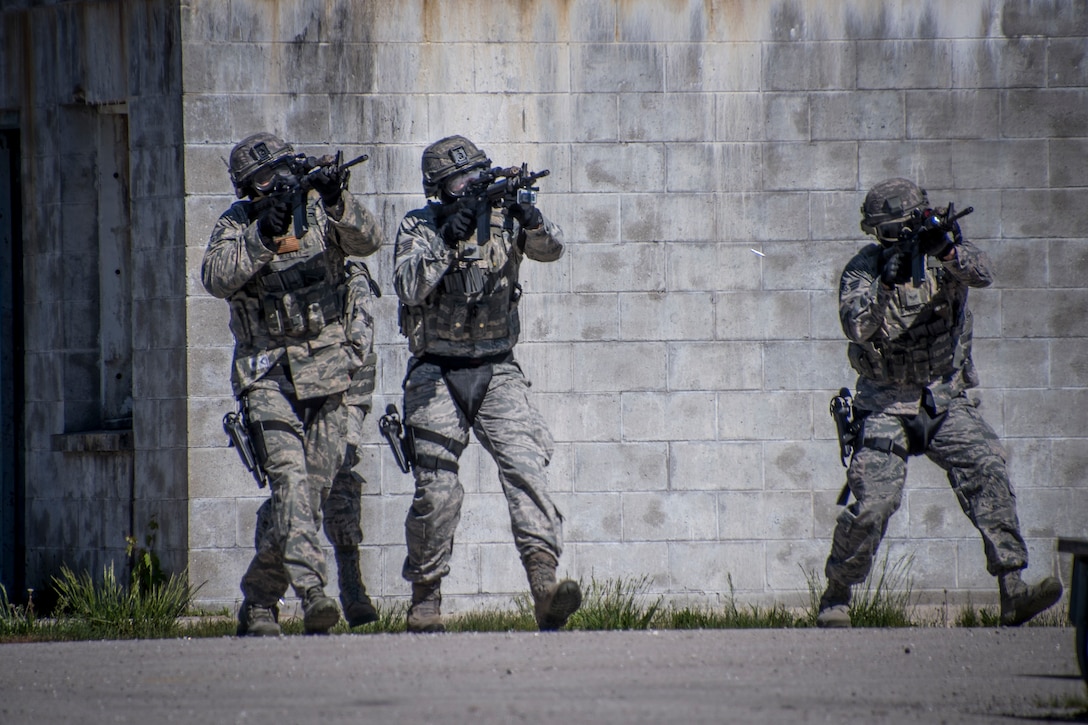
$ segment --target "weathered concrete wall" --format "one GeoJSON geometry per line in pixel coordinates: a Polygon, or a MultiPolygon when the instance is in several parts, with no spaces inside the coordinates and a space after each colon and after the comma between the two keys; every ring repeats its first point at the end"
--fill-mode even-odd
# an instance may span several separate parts
{"type": "Polygon", "coordinates": [[[0,15],[0,43],[3,47],[0,107],[19,130],[22,144],[23,280],[26,297],[17,303],[25,319],[25,455],[26,585],[42,592],[62,564],[98,575],[112,561],[120,574],[126,565],[125,536],[135,534],[142,543],[152,517],[159,523],[155,547],[168,569],[185,568],[187,538],[185,328],[184,227],[181,164],[181,90],[179,14],[176,2],[151,0],[146,2],[6,3],[0,15]]]}
{"type": "MultiPolygon", "coordinates": [[[[253,514],[262,497],[224,442],[219,420],[232,405],[227,378],[230,348],[226,305],[201,291],[198,269],[211,224],[233,198],[222,160],[242,135],[267,127],[306,149],[342,148],[372,155],[351,182],[393,235],[401,215],[422,202],[418,162],[423,145],[449,133],[467,133],[501,165],[522,162],[553,172],[542,184],[541,205],[568,232],[568,254],[555,265],[525,265],[521,359],[558,443],[550,482],[566,518],[565,573],[586,578],[642,577],[673,601],[712,601],[733,591],[740,601],[800,604],[807,600],[806,571],[822,572],[844,475],[827,409],[832,392],[854,382],[837,320],[836,285],[842,265],[862,244],[857,211],[867,187],[888,176],[907,175],[927,187],[934,202],[975,206],[963,229],[996,259],[995,288],[972,293],[984,413],[1008,447],[1034,578],[1059,570],[1054,537],[1084,534],[1086,445],[1088,242],[1088,9],[1083,2],[992,0],[886,2],[577,0],[362,3],[339,0],[225,3],[193,0],[182,7],[188,319],[190,568],[208,603],[237,603],[237,583],[251,555],[253,514]]],[[[994,597],[979,540],[935,466],[915,459],[902,509],[892,522],[885,547],[892,561],[913,553],[914,588],[932,600],[994,597]]],[[[445,593],[453,610],[525,589],[494,467],[474,444],[461,464],[467,499],[445,593]]],[[[384,597],[405,597],[403,519],[411,498],[411,479],[399,473],[370,420],[361,472],[366,477],[364,562],[370,590],[384,597]]],[[[381,302],[379,409],[398,399],[407,351],[395,328],[391,242],[370,264],[387,295],[381,302]]]]}

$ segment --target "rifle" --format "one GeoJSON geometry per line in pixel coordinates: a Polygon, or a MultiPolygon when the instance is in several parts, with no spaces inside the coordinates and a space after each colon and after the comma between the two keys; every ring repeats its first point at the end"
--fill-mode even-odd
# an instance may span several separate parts
{"type": "Polygon", "coordinates": [[[396,404],[388,404],[384,415],[379,420],[379,430],[382,436],[386,439],[399,467],[403,473],[409,473],[411,469],[411,463],[410,444],[404,433],[403,427],[396,404]]]}
{"type": "MultiPolygon", "coordinates": [[[[550,175],[550,170],[546,169],[538,172],[529,172],[527,163],[523,162],[521,166],[497,167],[485,171],[467,187],[465,194],[452,203],[442,205],[442,213],[444,218],[456,213],[467,206],[479,213],[482,207],[491,208],[503,207],[508,209],[516,204],[533,205],[537,203],[539,187],[535,186],[536,180],[550,175]]],[[[477,232],[481,245],[487,238],[486,227],[482,220],[477,232]]]]}
{"type": "Polygon", "coordinates": [[[223,419],[223,428],[228,437],[228,447],[235,447],[243,463],[247,469],[254,477],[260,489],[267,485],[267,475],[259,463],[248,431],[247,418],[244,405],[240,405],[238,412],[228,412],[223,419]]]}
{"type": "Polygon", "coordinates": [[[925,275],[925,255],[921,250],[920,240],[925,236],[934,235],[943,235],[953,232],[957,220],[973,212],[974,208],[970,206],[957,214],[951,201],[944,210],[927,208],[923,210],[914,209],[911,213],[911,220],[902,230],[900,236],[900,244],[905,253],[909,254],[911,259],[911,278],[914,285],[919,286],[923,283],[925,275]]]}
{"type": "Polygon", "coordinates": [[[341,189],[345,188],[350,175],[350,168],[367,160],[369,156],[365,153],[343,164],[343,151],[339,149],[335,155],[326,154],[319,157],[297,154],[286,158],[291,172],[290,177],[277,177],[276,184],[268,194],[250,202],[249,211],[251,223],[267,208],[287,198],[293,211],[295,236],[300,237],[306,230],[306,219],[305,200],[308,193],[313,187],[312,179],[315,172],[323,168],[330,169],[341,178],[341,189]]]}

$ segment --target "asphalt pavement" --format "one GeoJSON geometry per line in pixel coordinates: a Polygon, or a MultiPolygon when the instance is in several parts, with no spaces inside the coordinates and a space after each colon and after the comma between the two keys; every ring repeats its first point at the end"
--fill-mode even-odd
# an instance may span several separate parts
{"type": "Polygon", "coordinates": [[[1088,692],[1077,664],[1072,628],[1025,627],[1017,629],[753,630],[298,636],[264,639],[229,638],[20,644],[0,644],[0,722],[4,725],[71,723],[410,723],[670,723],[973,723],[1088,722],[1088,692]]]}

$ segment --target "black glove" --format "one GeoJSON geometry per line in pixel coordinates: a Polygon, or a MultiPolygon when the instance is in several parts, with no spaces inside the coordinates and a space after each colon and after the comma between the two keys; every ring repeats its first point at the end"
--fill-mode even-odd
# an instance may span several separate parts
{"type": "Polygon", "coordinates": [[[518,220],[523,229],[535,229],[539,227],[543,224],[543,216],[537,207],[531,204],[515,204],[511,206],[511,213],[514,218],[518,220]]]}
{"type": "Polygon", "coordinates": [[[444,219],[438,228],[438,234],[448,246],[455,247],[458,243],[471,237],[476,225],[476,215],[474,210],[466,205],[444,219]]]}
{"type": "Polygon", "coordinates": [[[271,204],[262,211],[257,220],[258,233],[264,238],[270,239],[283,234],[288,230],[291,220],[291,209],[288,199],[282,198],[271,204]]]}
{"type": "Polygon", "coordinates": [[[881,256],[881,283],[888,288],[892,288],[899,283],[904,283],[909,279],[911,271],[909,257],[899,245],[891,245],[883,249],[881,256]]]}
{"type": "Polygon", "coordinates": [[[321,166],[309,174],[310,181],[314,189],[319,193],[326,208],[337,205],[341,199],[345,172],[328,166],[321,166]]]}
{"type": "Polygon", "coordinates": [[[936,229],[929,231],[923,232],[919,239],[919,248],[922,253],[930,256],[943,257],[950,249],[954,243],[949,239],[948,234],[941,230],[936,229]]]}

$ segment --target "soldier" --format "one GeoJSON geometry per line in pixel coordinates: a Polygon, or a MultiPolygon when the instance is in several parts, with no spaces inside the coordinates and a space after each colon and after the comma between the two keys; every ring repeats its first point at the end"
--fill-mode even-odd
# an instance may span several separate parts
{"type": "Polygon", "coordinates": [[[345,255],[367,256],[383,243],[374,217],[347,192],[347,171],[333,164],[310,168],[286,141],[263,131],[243,139],[230,153],[229,171],[239,201],[222,214],[212,232],[202,265],[202,282],[211,295],[228,300],[235,345],[231,378],[233,390],[244,410],[259,464],[268,477],[272,525],[261,533],[257,551],[241,583],[244,599],[239,614],[238,635],[279,635],[277,603],[290,585],[302,601],[306,632],[325,633],[341,618],[336,602],[325,595],[326,570],[317,530],[321,529],[323,504],[344,456],[350,411],[343,401],[353,376],[363,365],[343,326],[346,289],[345,255]]]}
{"type": "MultiPolygon", "coordinates": [[[[353,259],[347,263],[347,295],[345,307],[347,339],[363,364],[352,376],[351,385],[345,394],[344,403],[348,406],[349,418],[344,459],[334,478],[323,508],[323,525],[326,536],[333,547],[338,579],[339,597],[345,620],[353,628],[377,621],[379,616],[367,593],[360,569],[359,546],[362,542],[361,515],[362,492],[365,479],[354,470],[359,461],[358,451],[364,422],[371,409],[376,379],[376,355],[373,350],[374,321],[372,303],[373,297],[380,297],[380,291],[364,263],[353,259]]],[[[258,508],[255,546],[259,549],[261,539],[272,524],[270,498],[258,508]]]]}
{"type": "Polygon", "coordinates": [[[519,335],[519,268],[523,258],[550,263],[563,254],[562,230],[530,202],[493,206],[460,202],[492,162],[473,142],[462,136],[449,136],[427,146],[421,159],[425,195],[438,199],[405,215],[397,235],[394,281],[400,304],[400,325],[412,352],[403,386],[407,435],[414,443],[415,496],[405,522],[408,553],[401,574],[412,583],[412,602],[406,618],[409,632],[442,632],[440,580],[447,574],[464,492],[458,477],[458,460],[468,441],[469,428],[497,464],[500,482],[508,503],[514,540],[529,580],[540,630],[558,630],[582,602],[577,582],[555,580],[560,553],[562,516],[547,494],[545,472],[555,445],[542,417],[528,399],[529,384],[512,354],[519,335]]]}
{"type": "Polygon", "coordinates": [[[980,382],[971,358],[972,318],[967,302],[969,287],[986,287],[993,281],[988,257],[962,235],[958,223],[943,221],[945,228],[922,228],[917,213],[945,215],[947,210],[932,211],[925,191],[909,180],[897,178],[880,182],[868,192],[862,208],[861,230],[880,241],[864,248],[844,267],[839,288],[841,325],[849,341],[848,358],[858,375],[853,418],[860,420],[846,481],[856,500],[839,514],[825,571],[828,582],[819,604],[818,627],[849,627],[850,587],[866,578],[890,518],[900,505],[909,455],[925,455],[945,471],[962,509],[982,536],[988,572],[999,579],[1001,625],[1017,626],[1054,604],[1063,593],[1058,579],[1049,576],[1036,586],[1024,583],[1019,572],[1028,566],[1027,550],[1020,530],[1003,447],[966,392],[980,382]],[[911,269],[915,255],[924,268],[911,269]]]}

